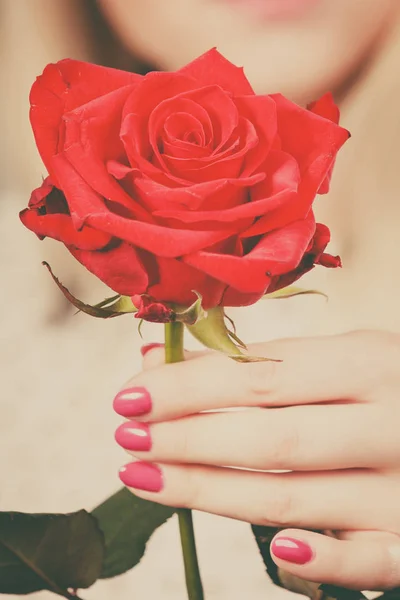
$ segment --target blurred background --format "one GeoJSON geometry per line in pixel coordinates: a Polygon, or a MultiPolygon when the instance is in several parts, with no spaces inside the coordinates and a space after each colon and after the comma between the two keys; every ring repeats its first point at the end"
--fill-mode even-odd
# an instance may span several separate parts
{"type": "MultiPolygon", "coordinates": [[[[333,229],[332,253],[341,253],[345,267],[340,273],[313,273],[303,285],[317,286],[331,296],[329,306],[319,298],[299,298],[278,303],[262,302],[254,307],[230,311],[245,342],[265,340],[276,336],[324,333],[371,326],[398,329],[398,277],[393,276],[398,250],[399,202],[398,163],[399,116],[398,112],[399,0],[177,0],[0,0],[1,95],[0,100],[1,159],[0,164],[0,238],[1,242],[0,359],[2,398],[0,409],[0,510],[39,512],[66,512],[93,507],[119,488],[117,470],[126,457],[113,441],[113,433],[120,420],[111,410],[112,399],[122,383],[141,368],[137,322],[128,318],[99,321],[73,312],[53,284],[40,262],[46,258],[65,285],[78,297],[94,304],[110,292],[71,258],[63,245],[47,240],[40,242],[19,223],[18,214],[46,174],[37,152],[28,120],[30,87],[47,63],[68,57],[143,73],[151,69],[176,69],[213,46],[245,70],[257,93],[281,92],[302,105],[331,89],[342,107],[343,123],[354,136],[338,160],[332,192],[318,204],[318,215],[333,229]]],[[[291,596],[269,584],[248,525],[202,514],[196,516],[197,539],[207,599],[276,599],[291,596]]],[[[99,583],[82,595],[88,599],[141,597],[180,600],[186,598],[176,522],[172,520],[155,533],[141,564],[131,573],[99,583]]],[[[145,324],[144,341],[162,341],[162,328],[145,324]]],[[[49,593],[38,592],[35,599],[49,598],[49,593]]],[[[195,341],[187,340],[187,348],[196,348],[195,341]]]]}

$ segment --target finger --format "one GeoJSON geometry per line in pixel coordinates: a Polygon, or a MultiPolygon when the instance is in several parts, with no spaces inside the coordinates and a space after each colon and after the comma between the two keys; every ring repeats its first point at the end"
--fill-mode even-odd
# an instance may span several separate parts
{"type": "Polygon", "coordinates": [[[338,531],[332,532],[332,536],[340,540],[349,541],[377,541],[388,542],[394,541],[396,542],[400,540],[400,534],[385,531],[373,530],[357,530],[355,531],[347,530],[338,531]]]}
{"type": "Polygon", "coordinates": [[[307,531],[287,530],[279,533],[271,543],[271,555],[275,563],[284,570],[305,580],[341,586],[349,589],[366,590],[378,590],[389,589],[400,585],[400,539],[393,536],[376,540],[362,540],[344,541],[307,531]]]}
{"type": "Polygon", "coordinates": [[[333,471],[329,473],[265,473],[221,467],[197,466],[187,466],[142,462],[132,462],[121,469],[120,478],[126,486],[133,488],[136,495],[166,505],[190,508],[262,525],[285,527],[298,527],[316,529],[379,529],[395,532],[399,527],[399,520],[397,496],[400,484],[388,476],[382,477],[375,473],[362,470],[333,471]]]}
{"type": "Polygon", "coordinates": [[[145,403],[148,420],[163,420],[200,412],[206,410],[243,406],[279,406],[350,400],[362,402],[371,399],[376,389],[382,388],[382,380],[385,369],[390,373],[389,382],[398,377],[398,365],[393,366],[387,355],[392,356],[382,344],[377,343],[373,334],[358,334],[303,339],[281,340],[252,347],[251,352],[262,356],[281,359],[283,362],[261,362],[239,363],[216,353],[208,353],[191,361],[162,366],[150,372],[143,372],[133,378],[117,396],[114,403],[115,410],[124,417],[142,416],[145,403]],[[132,401],[132,397],[139,402],[132,401]]]}
{"type": "Polygon", "coordinates": [[[140,351],[143,357],[142,364],[144,370],[149,369],[160,366],[165,363],[165,345],[161,343],[148,343],[141,346],[140,351]]]}
{"type": "Polygon", "coordinates": [[[150,424],[131,421],[122,424],[117,430],[115,436],[117,443],[134,455],[147,461],[169,463],[186,463],[223,466],[224,465],[263,470],[279,469],[296,470],[329,470],[356,467],[380,468],[391,463],[398,464],[399,457],[396,422],[388,426],[387,414],[373,405],[354,405],[302,406],[274,409],[248,409],[241,411],[205,414],[150,424]],[[385,429],[386,435],[382,437],[381,432],[385,429]]]}
{"type": "MultiPolygon", "coordinates": [[[[155,368],[165,364],[165,345],[160,343],[150,343],[142,346],[141,351],[143,358],[143,369],[147,370],[155,368]]],[[[184,350],[184,357],[185,361],[194,359],[200,356],[204,356],[209,351],[190,351],[184,350]]]]}

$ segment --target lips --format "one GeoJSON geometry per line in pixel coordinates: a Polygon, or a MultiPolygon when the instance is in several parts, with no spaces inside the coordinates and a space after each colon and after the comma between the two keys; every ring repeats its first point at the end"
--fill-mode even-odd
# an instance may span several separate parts
{"type": "Polygon", "coordinates": [[[269,19],[288,19],[300,17],[319,3],[321,0],[223,0],[224,2],[233,6],[236,6],[242,10],[252,14],[258,18],[269,19]]]}

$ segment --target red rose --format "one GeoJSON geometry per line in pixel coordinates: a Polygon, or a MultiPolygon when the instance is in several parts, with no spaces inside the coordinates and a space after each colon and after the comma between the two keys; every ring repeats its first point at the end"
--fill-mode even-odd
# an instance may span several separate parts
{"type": "Polygon", "coordinates": [[[157,301],[192,304],[195,290],[203,296],[205,307],[252,304],[267,291],[282,287],[282,281],[296,279],[318,262],[328,265],[329,259],[320,260],[329,237],[325,234],[322,246],[311,207],[317,192],[325,191],[336,154],[349,134],[335,123],[337,110],[329,94],[308,111],[277,95],[255,95],[242,70],[227,61],[214,49],[175,73],[157,72],[142,76],[71,60],[49,65],[31,88],[31,121],[38,148],[50,176],[32,195],[28,208],[21,213],[22,222],[41,237],[48,236],[61,241],[80,262],[118,293],[125,295],[147,294],[157,301]],[[319,246],[317,254],[310,251],[317,236],[319,246]]]}

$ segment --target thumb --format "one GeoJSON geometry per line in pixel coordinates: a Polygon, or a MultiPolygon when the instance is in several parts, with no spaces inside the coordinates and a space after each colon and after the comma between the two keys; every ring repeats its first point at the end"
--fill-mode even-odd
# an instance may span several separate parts
{"type": "Polygon", "coordinates": [[[379,590],[390,589],[400,585],[400,539],[394,536],[345,540],[341,540],[312,532],[300,530],[286,530],[280,532],[272,541],[270,550],[272,558],[277,565],[286,571],[303,579],[310,581],[335,585],[351,589],[362,590],[379,590]]]}

